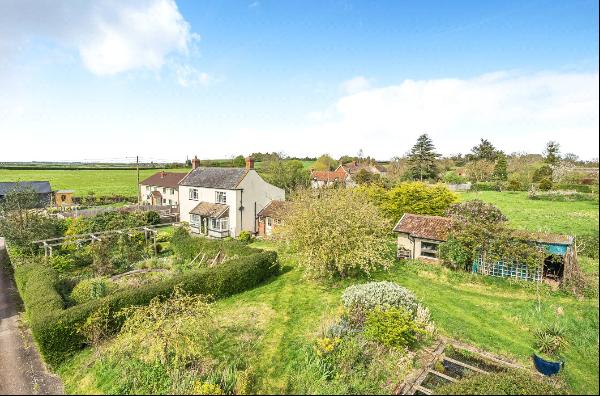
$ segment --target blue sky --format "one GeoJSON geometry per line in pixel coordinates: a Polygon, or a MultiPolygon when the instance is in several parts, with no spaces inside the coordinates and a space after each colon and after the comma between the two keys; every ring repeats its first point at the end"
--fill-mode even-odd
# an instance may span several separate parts
{"type": "Polygon", "coordinates": [[[406,153],[419,134],[429,132],[441,153],[466,152],[483,136],[508,152],[519,151],[541,152],[546,140],[559,140],[565,152],[573,152],[585,158],[598,158],[598,3],[593,1],[413,1],[183,1],[159,0],[54,2],[41,0],[0,0],[0,161],[110,159],[138,155],[148,159],[179,159],[196,154],[208,159],[260,151],[281,151],[290,155],[355,154],[359,149],[382,160],[406,153]]]}

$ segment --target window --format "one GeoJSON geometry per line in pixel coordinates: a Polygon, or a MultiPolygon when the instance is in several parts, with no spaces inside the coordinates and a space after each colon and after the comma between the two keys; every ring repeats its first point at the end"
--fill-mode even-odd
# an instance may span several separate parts
{"type": "Polygon", "coordinates": [[[151,187],[150,186],[146,186],[146,191],[150,191],[151,189],[151,187]]]}
{"type": "Polygon", "coordinates": [[[199,215],[195,214],[191,214],[190,218],[190,222],[192,226],[196,227],[200,227],[201,218],[199,215]]]}
{"type": "Polygon", "coordinates": [[[267,217],[266,219],[266,223],[268,227],[271,227],[272,225],[272,219],[271,217],[267,217]]]}
{"type": "Polygon", "coordinates": [[[216,203],[219,203],[226,204],[226,193],[222,191],[216,191],[216,203]]]}
{"type": "Polygon", "coordinates": [[[223,218],[219,219],[211,218],[211,228],[214,230],[220,231],[224,231],[228,229],[228,218],[223,218]]]}
{"type": "Polygon", "coordinates": [[[170,198],[168,201],[169,205],[172,205],[172,201],[170,198]]]}
{"type": "Polygon", "coordinates": [[[173,195],[174,194],[174,190],[172,187],[170,190],[170,194],[173,195]]]}
{"type": "Polygon", "coordinates": [[[163,194],[166,194],[166,189],[164,186],[162,190],[163,194]]]}
{"type": "Polygon", "coordinates": [[[189,199],[192,200],[198,200],[198,190],[196,189],[190,189],[189,192],[189,199]]]}
{"type": "Polygon", "coordinates": [[[421,256],[433,258],[437,258],[438,252],[438,243],[432,242],[421,242],[421,256]]]}

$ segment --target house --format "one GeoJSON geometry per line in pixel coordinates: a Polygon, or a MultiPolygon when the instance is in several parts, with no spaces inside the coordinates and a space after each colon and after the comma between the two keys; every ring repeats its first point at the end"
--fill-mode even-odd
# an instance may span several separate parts
{"type": "Polygon", "coordinates": [[[312,171],[310,179],[312,188],[319,188],[340,185],[344,185],[347,187],[352,187],[356,186],[355,178],[358,173],[363,170],[369,173],[383,177],[387,176],[387,170],[384,166],[374,163],[353,161],[338,166],[334,171],[312,171]]]}
{"type": "Polygon", "coordinates": [[[412,259],[423,258],[430,260],[438,260],[438,248],[439,244],[446,241],[452,224],[451,219],[445,217],[435,216],[416,215],[405,213],[393,229],[398,235],[397,244],[398,248],[397,253],[397,258],[408,258],[412,259]]]}
{"type": "Polygon", "coordinates": [[[52,190],[49,181],[21,181],[17,182],[0,182],[0,200],[3,200],[8,193],[12,191],[33,190],[37,194],[38,200],[37,206],[42,207],[50,206],[52,199],[52,190]]]}
{"type": "Polygon", "coordinates": [[[178,183],[185,177],[185,173],[170,172],[160,171],[140,182],[139,188],[141,200],[141,203],[145,205],[170,205],[174,206],[179,205],[179,198],[178,183]]]}
{"type": "Polygon", "coordinates": [[[198,158],[192,159],[192,169],[179,183],[180,205],[180,220],[190,223],[191,231],[213,237],[220,238],[229,236],[237,237],[242,230],[257,234],[257,214],[273,200],[285,200],[285,190],[265,182],[254,169],[254,160],[248,157],[245,168],[200,167],[198,158]]]}
{"type": "MultiPolygon", "coordinates": [[[[545,279],[557,281],[561,281],[569,267],[577,267],[574,238],[566,235],[515,230],[511,234],[516,238],[534,244],[544,249],[546,256],[543,264],[537,269],[530,269],[525,264],[499,261],[495,262],[486,261],[484,252],[475,259],[471,268],[472,272],[490,276],[509,277],[520,279],[538,281],[545,279]]],[[[439,257],[439,245],[447,241],[449,232],[452,226],[452,220],[446,217],[409,214],[405,213],[392,231],[398,233],[397,246],[397,258],[411,258],[437,261],[439,257]]]]}
{"type": "Polygon", "coordinates": [[[289,202],[285,201],[273,200],[257,214],[258,230],[258,236],[268,236],[272,235],[273,231],[278,225],[282,224],[282,212],[289,206],[289,202]]]}

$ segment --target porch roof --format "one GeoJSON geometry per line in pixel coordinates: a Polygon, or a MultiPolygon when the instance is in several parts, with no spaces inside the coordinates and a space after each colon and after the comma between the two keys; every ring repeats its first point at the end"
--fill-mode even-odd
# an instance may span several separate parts
{"type": "Polygon", "coordinates": [[[212,218],[217,218],[228,217],[229,206],[224,204],[219,204],[206,202],[202,201],[197,206],[192,209],[189,213],[212,218]]]}

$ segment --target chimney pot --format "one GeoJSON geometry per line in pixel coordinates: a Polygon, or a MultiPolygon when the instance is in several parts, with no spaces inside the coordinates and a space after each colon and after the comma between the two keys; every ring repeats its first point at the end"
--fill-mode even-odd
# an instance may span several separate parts
{"type": "Polygon", "coordinates": [[[195,155],[191,162],[192,166],[192,169],[194,169],[198,168],[200,164],[200,160],[198,159],[196,155],[195,155]]]}
{"type": "Polygon", "coordinates": [[[245,157],[246,165],[246,169],[249,170],[253,170],[254,168],[254,159],[251,157],[247,157],[246,159],[245,157]]]}

